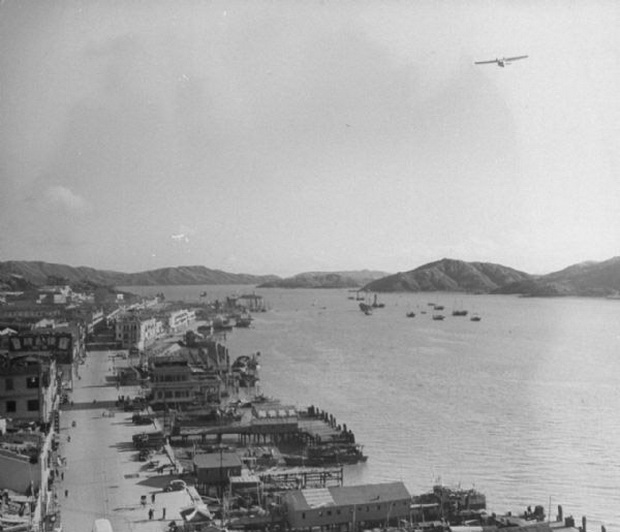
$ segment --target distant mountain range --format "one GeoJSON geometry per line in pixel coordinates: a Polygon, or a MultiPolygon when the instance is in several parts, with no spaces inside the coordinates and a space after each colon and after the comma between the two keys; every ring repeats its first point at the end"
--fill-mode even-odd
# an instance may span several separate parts
{"type": "Polygon", "coordinates": [[[408,272],[394,274],[372,282],[366,285],[364,289],[376,292],[401,292],[444,291],[491,292],[508,284],[532,279],[531,275],[508,267],[490,263],[476,262],[467,262],[445,258],[438,261],[426,264],[408,272]]]}
{"type": "Polygon", "coordinates": [[[533,275],[497,264],[481,262],[467,262],[447,258],[423,265],[410,271],[389,275],[384,272],[366,270],[335,272],[307,272],[284,279],[274,275],[233,274],[200,266],[185,266],[165,268],[136,273],[126,273],[35,261],[12,261],[0,262],[0,290],[25,290],[46,284],[53,279],[71,284],[82,283],[103,286],[245,284],[264,287],[307,288],[361,288],[375,292],[400,292],[445,291],[504,294],[519,294],[527,296],[577,296],[620,297],[620,256],[601,262],[585,262],[545,275],[533,275]]]}
{"type": "Polygon", "coordinates": [[[494,293],[509,294],[519,294],[538,297],[551,296],[583,296],[606,297],[620,297],[620,256],[601,262],[586,262],[570,266],[560,271],[515,282],[505,285],[495,290],[494,293]]]}
{"type": "Polygon", "coordinates": [[[385,277],[389,273],[377,271],[363,270],[359,271],[327,272],[308,272],[295,275],[296,276],[269,281],[260,285],[259,288],[272,288],[276,287],[281,288],[359,288],[375,280],[385,277]]]}
{"type": "Polygon", "coordinates": [[[126,273],[104,270],[99,270],[87,267],[79,267],[35,261],[8,261],[0,263],[0,286],[4,285],[5,289],[23,289],[31,285],[41,286],[47,283],[50,277],[70,283],[87,282],[105,286],[204,285],[248,284],[255,285],[279,278],[272,275],[259,276],[246,274],[233,274],[218,270],[209,269],[203,266],[185,266],[164,268],[136,273],[126,273]]]}

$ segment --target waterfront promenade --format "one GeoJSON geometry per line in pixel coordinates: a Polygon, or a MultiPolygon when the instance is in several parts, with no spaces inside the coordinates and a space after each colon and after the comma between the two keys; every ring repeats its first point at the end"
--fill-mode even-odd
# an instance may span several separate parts
{"type": "MultiPolygon", "coordinates": [[[[131,439],[133,435],[144,431],[155,430],[155,426],[135,426],[131,420],[132,413],[114,407],[119,394],[134,397],[140,392],[139,386],[124,386],[117,390],[114,379],[114,366],[117,362],[110,351],[88,352],[85,364],[78,366],[79,377],[74,380],[75,385],[71,397],[73,403],[62,410],[59,454],[66,462],[58,467],[60,477],[56,492],[61,514],[62,531],[67,532],[90,532],[94,519],[105,518],[110,520],[115,532],[159,532],[166,529],[171,520],[180,521],[179,509],[192,504],[191,496],[187,490],[165,493],[163,489],[174,476],[161,474],[139,461],[131,439]],[[153,508],[153,518],[149,519],[149,508],[153,508]],[[145,505],[140,501],[143,496],[146,501],[145,505]]],[[[153,457],[162,463],[170,463],[167,455],[161,452],[153,457]]]]}

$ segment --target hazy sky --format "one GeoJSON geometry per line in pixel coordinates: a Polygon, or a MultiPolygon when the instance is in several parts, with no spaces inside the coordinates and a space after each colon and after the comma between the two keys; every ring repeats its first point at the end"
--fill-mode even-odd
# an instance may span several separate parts
{"type": "Polygon", "coordinates": [[[603,260],[620,254],[620,4],[616,1],[404,1],[284,1],[76,1],[4,0],[0,7],[0,260],[40,260],[131,272],[167,266],[200,265],[235,272],[288,275],[311,270],[377,269],[390,272],[405,271],[441,257],[495,262],[534,273],[546,273],[585,260],[603,260]],[[502,69],[493,65],[475,66],[472,61],[521,54],[531,56],[502,69]]]}

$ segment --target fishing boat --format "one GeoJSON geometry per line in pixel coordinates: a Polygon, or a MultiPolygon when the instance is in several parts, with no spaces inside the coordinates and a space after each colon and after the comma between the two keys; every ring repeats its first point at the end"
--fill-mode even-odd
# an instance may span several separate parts
{"type": "Polygon", "coordinates": [[[444,320],[445,316],[441,314],[433,314],[432,317],[433,320],[439,321],[444,320]]]}
{"type": "Polygon", "coordinates": [[[409,318],[413,318],[415,317],[415,313],[413,312],[407,312],[406,316],[409,318]]]}
{"type": "Polygon", "coordinates": [[[366,303],[362,302],[360,302],[359,305],[360,310],[365,313],[368,313],[368,311],[372,312],[372,306],[366,303]]]}
{"type": "Polygon", "coordinates": [[[470,321],[477,322],[481,321],[482,318],[479,315],[475,314],[477,315],[472,315],[472,318],[471,316],[470,321]]]}
{"type": "Polygon", "coordinates": [[[383,303],[379,303],[377,297],[376,293],[374,296],[374,300],[372,304],[372,307],[375,308],[384,308],[385,306],[385,304],[383,303]]]}

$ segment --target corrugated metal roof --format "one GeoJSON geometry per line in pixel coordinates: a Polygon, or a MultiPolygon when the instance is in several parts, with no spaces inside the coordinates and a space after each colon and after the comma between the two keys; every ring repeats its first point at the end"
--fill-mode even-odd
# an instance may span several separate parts
{"type": "Polygon", "coordinates": [[[316,508],[330,506],[334,506],[335,504],[334,500],[328,488],[316,488],[314,489],[307,489],[303,490],[304,495],[307,505],[311,508],[316,508]]]}
{"type": "Polygon", "coordinates": [[[317,489],[307,489],[288,492],[286,498],[295,510],[301,510],[315,508],[318,504],[330,502],[329,506],[347,506],[404,500],[412,498],[403,482],[391,482],[393,483],[372,484],[353,486],[346,486],[317,489]]]}

